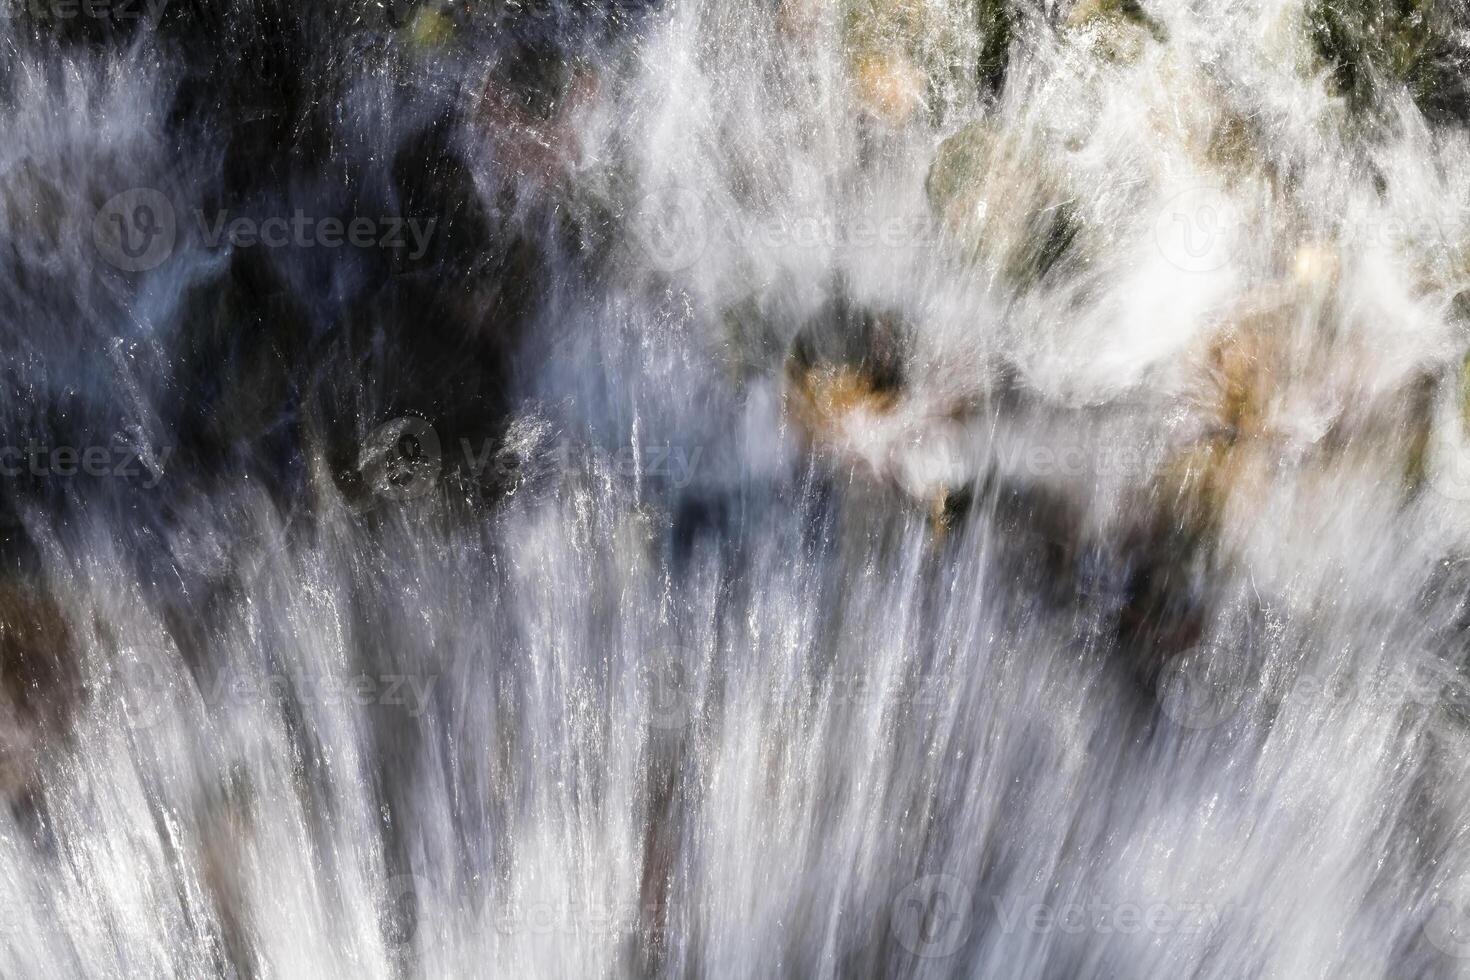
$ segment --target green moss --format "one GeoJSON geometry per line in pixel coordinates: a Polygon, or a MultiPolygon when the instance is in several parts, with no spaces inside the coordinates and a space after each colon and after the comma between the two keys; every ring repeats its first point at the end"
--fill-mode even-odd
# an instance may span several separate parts
{"type": "Polygon", "coordinates": [[[1462,38],[1470,23],[1466,10],[1443,0],[1309,0],[1308,27],[1316,53],[1329,70],[1329,91],[1345,99],[1355,114],[1376,114],[1389,87],[1404,86],[1422,113],[1432,122],[1470,121],[1470,48],[1462,38]]]}
{"type": "Polygon", "coordinates": [[[1009,64],[1009,54],[1016,27],[1015,14],[1006,0],[977,0],[977,24],[981,37],[981,47],[977,63],[977,80],[981,93],[998,94],[1003,88],[1009,64]]]}
{"type": "Polygon", "coordinates": [[[432,8],[426,7],[420,9],[414,17],[409,27],[409,41],[415,48],[427,50],[446,45],[454,39],[457,30],[453,21],[447,14],[432,8]]]}
{"type": "Polygon", "coordinates": [[[1459,387],[1461,403],[1461,419],[1467,433],[1470,433],[1470,354],[1467,354],[1462,362],[1459,380],[1459,387]]]}

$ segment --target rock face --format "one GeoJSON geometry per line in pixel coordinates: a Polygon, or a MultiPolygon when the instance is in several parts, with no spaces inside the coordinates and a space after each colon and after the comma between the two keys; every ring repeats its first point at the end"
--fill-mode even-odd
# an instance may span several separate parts
{"type": "Polygon", "coordinates": [[[1353,113],[1370,114],[1380,111],[1393,87],[1404,86],[1418,108],[1431,123],[1470,122],[1470,12],[1462,3],[1434,0],[1310,0],[1307,13],[1313,48],[1328,72],[1329,91],[1345,99],[1353,113]]]}
{"type": "Polygon", "coordinates": [[[819,443],[841,444],[844,430],[852,417],[890,415],[904,394],[904,332],[898,316],[854,305],[842,287],[798,334],[786,366],[793,410],[806,432],[819,443]]]}
{"type": "Polygon", "coordinates": [[[932,207],[960,246],[973,259],[1015,289],[1027,289],[1059,268],[1077,245],[1082,226],[1063,178],[1054,172],[1038,143],[1028,141],[1028,134],[999,133],[991,122],[981,119],[943,141],[927,180],[927,193],[932,207]]]}
{"type": "Polygon", "coordinates": [[[971,90],[977,79],[966,77],[962,66],[980,61],[980,79],[997,87],[1004,70],[1004,45],[1009,43],[1008,20],[998,12],[1004,7],[986,0],[976,13],[969,3],[952,0],[931,3],[918,0],[846,0],[841,9],[843,41],[857,102],[877,119],[891,126],[899,126],[956,100],[960,93],[971,90]]]}
{"type": "Polygon", "coordinates": [[[81,696],[79,656],[62,610],[46,592],[27,584],[11,583],[0,587],[0,792],[14,799],[33,787],[46,754],[57,749],[67,736],[70,722],[78,707],[81,696]]]}
{"type": "Polygon", "coordinates": [[[1149,41],[1163,40],[1166,36],[1162,25],[1147,13],[1137,0],[1079,0],[1067,17],[1066,26],[1076,41],[1090,48],[1109,61],[1126,63],[1139,59],[1149,41]]]}

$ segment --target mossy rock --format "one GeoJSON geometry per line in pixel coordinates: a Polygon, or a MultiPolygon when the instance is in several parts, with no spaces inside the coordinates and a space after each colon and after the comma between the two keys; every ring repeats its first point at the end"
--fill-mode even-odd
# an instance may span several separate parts
{"type": "Polygon", "coordinates": [[[0,791],[12,794],[23,791],[33,783],[41,757],[54,742],[65,739],[82,696],[80,654],[62,608],[48,592],[25,583],[12,581],[0,586],[0,718],[0,791]]]}
{"type": "Polygon", "coordinates": [[[1315,50],[1327,68],[1329,91],[1345,99],[1354,114],[1377,114],[1390,87],[1404,86],[1424,116],[1433,123],[1470,122],[1470,44],[1465,37],[1470,28],[1470,13],[1457,2],[1442,0],[1310,0],[1307,11],[1308,28],[1315,50]]]}
{"type": "Polygon", "coordinates": [[[1084,225],[1074,201],[1038,149],[1015,142],[983,120],[970,125],[942,143],[925,185],[930,203],[949,231],[957,237],[970,257],[1000,275],[1016,288],[1026,288],[1045,279],[1076,252],[1084,225]]]}
{"type": "Polygon", "coordinates": [[[903,390],[906,381],[904,360],[907,346],[906,330],[899,315],[854,303],[840,285],[835,295],[805,324],[793,343],[789,359],[789,369],[801,374],[827,374],[859,378],[863,387],[894,397],[903,390]]]}
{"type": "Polygon", "coordinates": [[[1124,63],[1137,60],[1150,42],[1162,42],[1167,40],[1167,33],[1160,22],[1150,16],[1136,0],[1080,0],[1069,14],[1065,24],[1078,38],[1086,38],[1103,57],[1110,61],[1124,63]]]}
{"type": "Polygon", "coordinates": [[[408,42],[415,49],[427,51],[445,46],[453,41],[457,35],[458,29],[454,19],[445,11],[432,7],[424,7],[417,12],[406,29],[408,42]]]}
{"type": "MultiPolygon", "coordinates": [[[[847,0],[842,9],[842,39],[858,99],[877,117],[889,123],[902,123],[916,116],[921,106],[935,109],[943,103],[960,98],[969,87],[960,68],[974,58],[980,34],[999,43],[1001,33],[1008,48],[1010,38],[1009,21],[996,20],[996,10],[1004,7],[1003,0],[983,0],[978,22],[968,0],[929,2],[922,0],[847,0]]],[[[992,74],[1001,55],[988,46],[978,55],[992,74]]]]}
{"type": "Polygon", "coordinates": [[[981,40],[981,46],[977,62],[977,81],[981,92],[987,94],[998,94],[1003,88],[1009,67],[1010,49],[1018,29],[1018,16],[1006,0],[977,0],[977,24],[981,40]]]}
{"type": "Polygon", "coordinates": [[[880,120],[895,125],[903,123],[914,116],[926,101],[927,79],[914,63],[902,54],[867,54],[856,59],[851,66],[853,86],[859,102],[880,120]]]}
{"type": "Polygon", "coordinates": [[[904,325],[897,315],[854,304],[840,285],[831,300],[803,326],[792,346],[786,365],[787,380],[795,397],[792,408],[808,433],[822,440],[838,433],[845,419],[855,413],[887,414],[895,408],[906,390],[905,359],[907,345],[904,325]]]}
{"type": "Polygon", "coordinates": [[[1458,389],[1460,393],[1461,415],[1461,420],[1465,430],[1465,434],[1470,438],[1470,353],[1467,353],[1461,364],[1458,380],[1458,389]]]}

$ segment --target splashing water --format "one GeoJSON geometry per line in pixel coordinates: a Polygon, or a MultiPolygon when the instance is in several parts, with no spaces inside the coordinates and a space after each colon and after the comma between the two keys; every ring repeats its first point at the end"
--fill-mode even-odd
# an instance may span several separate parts
{"type": "Polygon", "coordinates": [[[1282,0],[1217,3],[1008,0],[675,0],[653,5],[565,0],[474,5],[356,0],[85,6],[29,0],[0,24],[0,432],[0,977],[290,977],[651,976],[1470,977],[1470,710],[1465,597],[1470,586],[1470,335],[1470,19],[1449,4],[1282,0]]]}

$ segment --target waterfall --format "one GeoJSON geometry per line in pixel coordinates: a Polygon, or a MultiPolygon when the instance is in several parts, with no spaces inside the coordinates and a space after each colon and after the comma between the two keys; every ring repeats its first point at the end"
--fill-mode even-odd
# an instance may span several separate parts
{"type": "Polygon", "coordinates": [[[695,977],[1298,978],[1470,976],[1470,15],[1448,0],[312,0],[0,0],[0,961],[1,977],[695,977]]]}

